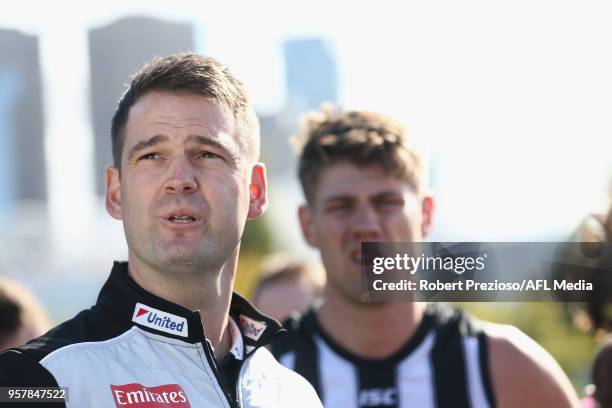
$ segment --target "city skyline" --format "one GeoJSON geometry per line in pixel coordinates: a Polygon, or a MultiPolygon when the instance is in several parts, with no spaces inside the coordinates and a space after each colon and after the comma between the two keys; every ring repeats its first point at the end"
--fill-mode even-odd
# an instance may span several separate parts
{"type": "MultiPolygon", "coordinates": [[[[47,162],[46,181],[52,230],[63,230],[59,235],[76,254],[84,244],[83,237],[96,224],[108,225],[100,200],[104,153],[104,114],[89,108],[97,84],[90,79],[105,72],[89,56],[90,34],[126,18],[158,19],[169,25],[190,25],[193,49],[213,55],[231,67],[247,84],[262,120],[264,157],[269,160],[272,191],[281,196],[282,215],[268,218],[289,219],[294,234],[298,234],[292,206],[302,201],[288,145],[279,144],[297,129],[299,111],[317,106],[312,101],[301,104],[290,96],[295,83],[309,89],[302,76],[292,80],[286,55],[286,44],[319,41],[325,51],[310,59],[333,58],[337,77],[334,90],[324,96],[344,106],[384,111],[403,120],[416,144],[424,149],[432,168],[432,183],[439,202],[435,239],[509,239],[559,237],[602,200],[612,171],[609,159],[611,126],[605,119],[611,106],[607,94],[612,91],[612,83],[606,73],[612,66],[610,59],[598,51],[605,45],[604,17],[558,5],[556,18],[547,20],[548,34],[538,28],[553,2],[536,3],[529,18],[519,13],[528,5],[523,1],[501,13],[488,8],[489,21],[471,16],[469,10],[484,5],[476,1],[455,9],[457,19],[426,6],[412,7],[414,13],[402,16],[389,4],[369,16],[367,9],[356,7],[357,19],[334,25],[334,9],[309,24],[316,12],[309,8],[298,16],[279,3],[274,3],[283,17],[271,25],[241,15],[232,20],[242,30],[232,30],[224,19],[214,19],[229,7],[215,4],[207,13],[188,2],[172,10],[158,3],[123,6],[112,3],[107,9],[75,10],[75,18],[59,27],[48,21],[11,9],[0,18],[0,25],[38,37],[41,74],[43,80],[41,100],[46,125],[43,146],[47,162]],[[564,28],[567,19],[590,22],[580,34],[564,28]],[[522,32],[511,31],[514,20],[526,24],[522,32]],[[67,144],[77,153],[68,162],[65,158],[67,144]],[[71,225],[74,219],[85,220],[76,233],[71,225]],[[359,20],[371,23],[365,31],[359,20]],[[429,24],[417,20],[423,16],[429,24]]],[[[312,84],[320,85],[320,78],[315,73],[312,84]]]]}

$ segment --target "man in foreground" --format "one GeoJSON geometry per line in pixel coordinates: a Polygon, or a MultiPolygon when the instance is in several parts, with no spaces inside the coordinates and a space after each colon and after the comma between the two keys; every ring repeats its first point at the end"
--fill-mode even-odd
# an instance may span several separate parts
{"type": "Polygon", "coordinates": [[[241,238],[246,220],[263,214],[267,203],[266,177],[263,165],[259,163],[259,129],[255,114],[241,83],[214,60],[194,54],[181,54],[153,61],[138,72],[120,101],[112,123],[113,165],[106,170],[106,208],[110,215],[122,221],[128,246],[128,263],[116,263],[94,306],[23,347],[0,354],[0,386],[60,386],[69,388],[69,406],[82,407],[170,406],[175,407],[249,407],[320,406],[313,389],[301,378],[278,364],[264,346],[281,330],[276,322],[260,314],[239,295],[232,293],[241,238]]]}
{"type": "Polygon", "coordinates": [[[312,383],[326,407],[417,407],[421,408],[512,407],[572,407],[579,403],[570,383],[551,355],[514,327],[478,323],[464,314],[441,305],[414,302],[361,303],[361,242],[420,242],[430,233],[434,208],[433,198],[426,193],[423,164],[418,154],[408,145],[405,129],[396,121],[376,113],[329,109],[309,115],[305,129],[297,138],[299,154],[299,177],[307,203],[298,210],[305,241],[319,250],[327,275],[322,305],[297,319],[288,320],[289,335],[274,344],[274,351],[281,362],[304,376],[312,383]]]}

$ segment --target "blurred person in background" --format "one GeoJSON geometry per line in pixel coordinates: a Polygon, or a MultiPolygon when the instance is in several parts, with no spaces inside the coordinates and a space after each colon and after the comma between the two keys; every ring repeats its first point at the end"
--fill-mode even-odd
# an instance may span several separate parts
{"type": "Polygon", "coordinates": [[[70,406],[94,408],[116,406],[238,407],[319,407],[317,395],[304,379],[280,365],[264,346],[282,330],[276,321],[259,313],[233,290],[240,243],[246,221],[262,215],[267,205],[266,169],[259,161],[259,124],[242,83],[215,60],[189,52],[157,59],[144,66],[132,79],[129,88],[121,98],[112,121],[111,132],[114,163],[106,169],[106,209],[111,216],[122,221],[128,248],[128,262],[115,262],[95,305],[25,346],[0,353],[0,386],[68,386],[70,406]]]}
{"type": "Polygon", "coordinates": [[[411,302],[365,303],[361,301],[361,242],[419,242],[428,236],[432,226],[434,202],[425,185],[425,167],[421,158],[408,142],[406,131],[400,123],[379,113],[340,110],[328,106],[307,116],[304,127],[295,139],[299,157],[298,172],[306,203],[299,208],[299,218],[305,240],[319,251],[327,276],[321,305],[298,318],[291,318],[285,324],[289,334],[272,344],[274,352],[281,362],[301,374],[312,383],[326,407],[417,407],[421,408],[514,407],[574,407],[579,403],[571,384],[554,359],[536,343],[514,327],[479,322],[462,312],[442,305],[411,302]]]}
{"type": "Polygon", "coordinates": [[[43,334],[51,327],[46,313],[40,305],[32,293],[22,285],[10,279],[0,276],[0,351],[25,344],[30,340],[43,334]]]}
{"type": "MultiPolygon", "coordinates": [[[[607,336],[604,340],[594,360],[592,372],[592,382],[594,386],[594,398],[598,403],[601,408],[612,408],[612,337],[607,336]]],[[[599,326],[606,327],[608,333],[612,332],[612,286],[608,293],[609,297],[602,303],[606,306],[599,305],[600,311],[593,320],[599,326]]],[[[612,243],[612,204],[606,217],[602,218],[602,222],[605,240],[608,244],[612,243]]]]}
{"type": "MultiPolygon", "coordinates": [[[[564,305],[574,325],[583,331],[593,333],[601,342],[600,347],[594,358],[591,374],[591,383],[587,388],[586,396],[583,400],[583,406],[591,408],[612,408],[612,338],[610,334],[612,330],[612,203],[606,214],[588,214],[570,238],[568,243],[561,245],[557,267],[554,271],[557,279],[564,279],[575,281],[586,278],[593,283],[594,290],[587,302],[566,302],[564,305]]],[[[612,190],[610,194],[612,199],[612,190]]]]}
{"type": "Polygon", "coordinates": [[[570,279],[576,281],[584,278],[588,273],[593,281],[594,291],[587,302],[566,302],[564,305],[573,323],[580,329],[586,332],[594,333],[597,337],[601,337],[608,333],[612,332],[612,204],[606,213],[602,214],[597,213],[588,215],[582,222],[566,243],[562,244],[558,252],[558,263],[553,272],[557,279],[570,279]]]}
{"type": "Polygon", "coordinates": [[[592,371],[592,379],[594,388],[593,397],[598,404],[599,408],[612,408],[612,337],[608,337],[603,341],[594,361],[592,371]]]}
{"type": "Polygon", "coordinates": [[[582,408],[612,408],[612,337],[606,337],[603,341],[594,359],[591,371],[591,376],[592,382],[587,388],[587,396],[582,401],[582,408]]]}
{"type": "Polygon", "coordinates": [[[292,313],[306,311],[310,305],[320,297],[325,283],[325,274],[321,267],[316,263],[293,260],[284,255],[277,254],[264,261],[262,268],[261,277],[255,289],[253,300],[254,305],[263,313],[274,318],[279,321],[283,321],[292,313]]]}

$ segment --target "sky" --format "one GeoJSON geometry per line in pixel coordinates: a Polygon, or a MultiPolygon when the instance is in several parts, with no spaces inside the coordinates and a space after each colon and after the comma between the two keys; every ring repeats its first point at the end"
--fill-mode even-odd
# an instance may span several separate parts
{"type": "MultiPolygon", "coordinates": [[[[468,1],[392,2],[335,2],[316,0],[300,3],[281,1],[239,2],[183,1],[143,1],[63,2],[18,1],[2,8],[0,26],[40,35],[47,123],[46,148],[51,214],[65,248],[78,248],[86,231],[97,226],[103,210],[93,191],[91,168],[92,133],[86,84],[89,80],[86,30],[101,26],[127,15],[149,15],[173,21],[192,22],[196,27],[196,48],[228,64],[246,84],[260,113],[273,114],[285,104],[284,71],[280,44],[286,39],[313,36],[324,38],[337,55],[340,83],[340,102],[344,107],[383,111],[404,121],[410,136],[428,157],[437,205],[436,227],[432,240],[557,240],[567,234],[585,213],[603,207],[612,174],[612,52],[612,4],[604,1],[575,1],[521,0],[510,2],[468,1]],[[68,142],[77,153],[68,163],[61,148],[68,142]],[[80,230],[66,227],[73,219],[85,220],[80,230]],[[91,136],[76,139],[75,134],[91,136]]],[[[299,241],[294,208],[300,200],[293,175],[277,176],[277,196],[289,200],[276,207],[284,229],[290,219],[293,242],[299,241]]]]}

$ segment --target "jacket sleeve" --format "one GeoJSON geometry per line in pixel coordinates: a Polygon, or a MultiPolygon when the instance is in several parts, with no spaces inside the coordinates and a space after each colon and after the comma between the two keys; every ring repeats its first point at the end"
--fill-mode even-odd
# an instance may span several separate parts
{"type": "MultiPolygon", "coordinates": [[[[9,387],[13,388],[24,387],[58,387],[58,384],[54,377],[40,364],[21,352],[16,350],[10,350],[0,353],[0,387],[9,387]]],[[[21,408],[32,408],[36,407],[51,408],[66,408],[65,402],[52,403],[48,402],[44,403],[40,402],[24,403],[17,404],[21,408]]],[[[0,406],[5,405],[0,402],[0,406]]],[[[3,394],[8,391],[2,391],[3,394]]]]}

